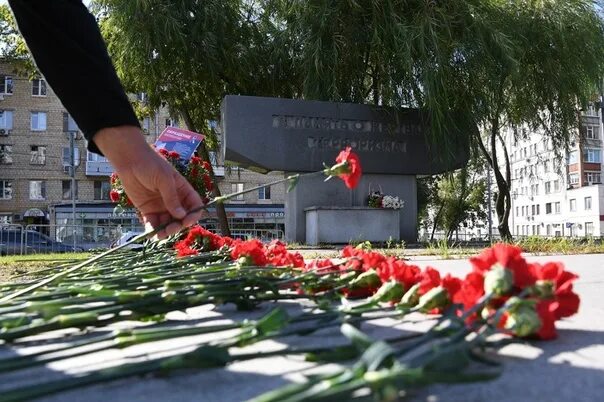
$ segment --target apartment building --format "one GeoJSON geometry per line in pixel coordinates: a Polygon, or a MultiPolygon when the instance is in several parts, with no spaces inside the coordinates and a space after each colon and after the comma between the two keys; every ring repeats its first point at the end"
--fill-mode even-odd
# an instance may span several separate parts
{"type": "MultiPolygon", "coordinates": [[[[109,202],[109,177],[114,169],[103,156],[87,152],[86,142],[78,128],[55,94],[42,78],[30,79],[16,73],[10,64],[0,62],[0,224],[14,224],[29,225],[45,232],[46,225],[74,225],[71,199],[72,183],[70,175],[70,135],[75,134],[75,174],[76,184],[73,190],[76,196],[75,224],[80,227],[76,236],[106,243],[115,239],[117,233],[138,228],[140,224],[134,211],[128,211],[118,214],[114,212],[115,205],[109,202]]],[[[227,214],[233,226],[247,231],[258,230],[258,236],[272,231],[271,237],[280,236],[284,229],[284,208],[285,186],[277,188],[264,188],[229,202],[227,206],[227,214]]],[[[237,168],[225,169],[222,162],[213,154],[213,163],[221,191],[227,193],[262,184],[274,179],[273,175],[263,175],[237,168]]],[[[141,125],[149,143],[153,143],[166,127],[180,125],[164,108],[156,112],[155,116],[142,119],[141,125]]],[[[210,210],[210,216],[206,218],[206,224],[211,227],[216,225],[215,213],[210,210]]],[[[135,95],[139,101],[145,102],[144,94],[135,95]]]]}
{"type": "Polygon", "coordinates": [[[512,211],[509,222],[512,234],[516,236],[581,237],[595,237],[604,236],[604,185],[602,185],[602,124],[601,111],[591,106],[581,116],[581,128],[572,142],[568,151],[554,151],[552,143],[539,133],[535,133],[525,136],[526,140],[515,140],[512,131],[508,132],[506,145],[511,159],[512,189],[512,211]]]}

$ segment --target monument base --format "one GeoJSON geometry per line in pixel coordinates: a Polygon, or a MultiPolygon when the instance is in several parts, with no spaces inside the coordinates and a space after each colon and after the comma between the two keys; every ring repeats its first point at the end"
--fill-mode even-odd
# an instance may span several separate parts
{"type": "Polygon", "coordinates": [[[374,242],[399,241],[400,233],[400,219],[398,210],[364,207],[311,207],[305,209],[306,221],[306,244],[315,246],[322,243],[339,244],[345,244],[355,241],[369,241],[374,242]]]}
{"type": "MultiPolygon", "coordinates": [[[[416,176],[407,175],[364,174],[355,190],[349,190],[339,178],[333,178],[325,183],[324,177],[317,176],[301,178],[293,190],[286,194],[285,213],[285,232],[286,241],[302,243],[307,240],[306,215],[305,209],[312,207],[366,208],[359,211],[359,215],[363,212],[367,212],[367,199],[370,191],[381,190],[383,194],[397,196],[404,201],[404,207],[397,212],[399,234],[392,237],[409,242],[414,242],[417,238],[417,197],[416,176]]],[[[344,222],[337,222],[333,230],[339,230],[339,226],[344,222]]]]}

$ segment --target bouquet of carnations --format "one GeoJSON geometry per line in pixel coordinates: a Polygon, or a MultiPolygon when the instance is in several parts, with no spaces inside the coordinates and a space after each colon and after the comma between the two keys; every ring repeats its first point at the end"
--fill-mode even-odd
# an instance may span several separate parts
{"type": "Polygon", "coordinates": [[[402,200],[398,197],[397,196],[385,195],[382,199],[382,208],[391,209],[401,209],[404,205],[404,201],[402,200]]]}
{"type": "MultiPolygon", "coordinates": [[[[213,189],[213,183],[209,174],[210,164],[206,161],[202,161],[198,156],[193,156],[187,163],[181,158],[179,153],[175,151],[168,151],[164,149],[160,149],[156,151],[167,160],[192,186],[200,195],[204,203],[207,203],[213,189]]],[[[111,177],[111,184],[112,188],[109,195],[112,202],[117,203],[119,208],[132,208],[133,204],[126,193],[123,185],[118,175],[114,172],[111,177]]]]}

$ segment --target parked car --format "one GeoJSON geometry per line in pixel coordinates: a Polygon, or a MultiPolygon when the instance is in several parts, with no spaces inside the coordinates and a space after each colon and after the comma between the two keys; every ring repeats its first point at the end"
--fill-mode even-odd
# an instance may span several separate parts
{"type": "Polygon", "coordinates": [[[18,229],[10,229],[8,230],[0,230],[0,254],[4,255],[25,254],[34,254],[75,252],[82,251],[82,249],[53,240],[49,237],[41,233],[31,230],[22,231],[18,229]]]}
{"type": "MultiPolygon", "coordinates": [[[[143,232],[134,231],[130,231],[123,234],[122,235],[119,239],[111,244],[111,247],[114,247],[119,246],[129,241],[135,237],[143,233],[143,232]]],[[[132,244],[125,247],[128,248],[135,250],[138,250],[143,248],[142,244],[132,244]]]]}

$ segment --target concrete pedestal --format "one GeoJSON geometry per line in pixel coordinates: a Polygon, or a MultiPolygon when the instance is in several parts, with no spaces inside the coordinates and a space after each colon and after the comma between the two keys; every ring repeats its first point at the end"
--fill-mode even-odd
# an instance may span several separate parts
{"type": "Polygon", "coordinates": [[[340,244],[346,244],[352,241],[360,241],[383,242],[390,240],[398,241],[400,234],[400,219],[398,210],[364,207],[311,207],[305,209],[306,223],[306,245],[317,245],[321,243],[340,244]]]}
{"type": "MultiPolygon", "coordinates": [[[[398,236],[392,236],[408,242],[415,241],[417,236],[417,196],[416,177],[404,175],[364,174],[355,190],[348,189],[340,179],[334,178],[324,183],[324,177],[318,176],[300,179],[295,188],[286,195],[285,212],[286,241],[303,243],[307,240],[306,227],[306,214],[305,209],[312,207],[365,208],[367,204],[367,198],[370,191],[381,190],[384,194],[397,196],[404,201],[404,207],[398,211],[398,236]]],[[[336,225],[335,229],[339,229],[336,225]]]]}

